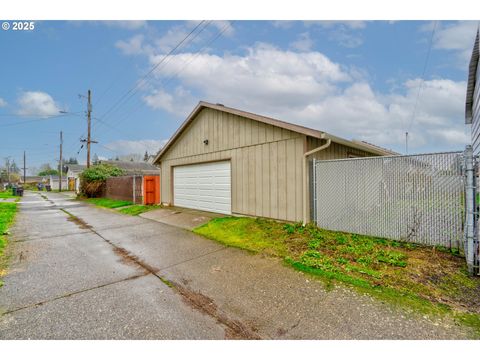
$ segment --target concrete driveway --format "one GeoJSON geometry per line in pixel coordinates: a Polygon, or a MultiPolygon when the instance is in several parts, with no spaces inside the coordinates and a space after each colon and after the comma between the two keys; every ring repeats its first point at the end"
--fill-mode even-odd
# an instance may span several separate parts
{"type": "Polygon", "coordinates": [[[432,319],[397,309],[343,287],[326,291],[322,283],[284,266],[278,260],[251,255],[243,251],[225,247],[180,228],[143,218],[124,215],[72,200],[59,193],[42,194],[27,192],[21,202],[10,245],[11,265],[0,291],[0,339],[465,339],[473,335],[468,330],[447,319],[432,319]]]}

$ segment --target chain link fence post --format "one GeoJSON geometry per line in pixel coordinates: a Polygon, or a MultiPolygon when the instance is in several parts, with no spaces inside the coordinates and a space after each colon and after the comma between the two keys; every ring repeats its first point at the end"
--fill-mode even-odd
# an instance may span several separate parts
{"type": "Polygon", "coordinates": [[[464,154],[465,168],[465,209],[466,217],[465,234],[466,238],[465,245],[465,254],[469,273],[474,275],[475,261],[474,251],[475,235],[475,196],[474,173],[474,167],[472,146],[468,145],[465,150],[464,154]]]}

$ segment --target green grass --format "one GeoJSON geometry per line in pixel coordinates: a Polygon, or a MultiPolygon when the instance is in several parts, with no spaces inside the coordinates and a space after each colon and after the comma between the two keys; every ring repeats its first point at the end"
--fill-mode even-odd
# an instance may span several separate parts
{"type": "Polygon", "coordinates": [[[380,238],[325,230],[311,225],[304,227],[300,224],[282,223],[264,219],[226,217],[215,219],[193,230],[194,232],[224,244],[254,252],[282,258],[286,264],[300,271],[317,277],[330,286],[337,282],[349,285],[361,292],[369,294],[384,301],[426,313],[454,316],[458,321],[471,327],[480,335],[480,304],[477,299],[480,295],[480,277],[468,277],[464,258],[458,255],[458,252],[380,238]]]}
{"type": "Polygon", "coordinates": [[[133,205],[118,210],[119,212],[127,215],[136,216],[145,212],[161,208],[161,206],[159,205],[133,205]]]}
{"type": "Polygon", "coordinates": [[[4,275],[5,271],[6,263],[4,256],[4,250],[7,244],[7,232],[9,227],[12,223],[17,209],[17,203],[12,203],[0,202],[0,278],[4,275]]]}
{"type": "Polygon", "coordinates": [[[160,205],[134,205],[131,201],[116,200],[105,198],[91,198],[87,199],[82,199],[89,203],[102,207],[113,209],[122,208],[117,211],[127,215],[136,216],[145,212],[157,209],[163,207],[160,205]]]}
{"type": "Polygon", "coordinates": [[[11,198],[18,199],[20,198],[17,196],[12,196],[12,190],[8,190],[4,191],[0,191],[0,199],[7,199],[11,198]]]}
{"type": "Polygon", "coordinates": [[[119,200],[115,200],[106,198],[92,198],[84,200],[92,204],[102,207],[114,209],[117,208],[132,205],[132,202],[128,201],[119,200]]]}

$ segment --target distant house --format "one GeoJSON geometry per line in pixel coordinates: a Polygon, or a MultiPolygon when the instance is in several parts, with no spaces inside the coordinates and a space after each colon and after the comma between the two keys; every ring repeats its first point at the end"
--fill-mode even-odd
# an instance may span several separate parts
{"type": "MultiPolygon", "coordinates": [[[[52,190],[59,190],[60,181],[60,177],[58,176],[54,176],[50,175],[49,178],[48,182],[51,187],[52,190]]],[[[62,191],[64,191],[68,190],[68,181],[66,177],[62,177],[62,182],[61,180],[62,186],[62,191]]]]}
{"type": "Polygon", "coordinates": [[[67,169],[66,177],[68,181],[68,190],[70,191],[74,191],[78,194],[80,187],[80,174],[85,168],[86,170],[86,165],[74,164],[64,164],[67,169]]]}
{"type": "Polygon", "coordinates": [[[308,219],[311,199],[309,192],[308,160],[314,158],[323,160],[356,157],[392,155],[392,151],[364,142],[347,140],[328,133],[260,115],[216,104],[201,101],[158,154],[154,163],[161,167],[161,201],[166,204],[228,214],[239,214],[293,221],[308,219]]]}
{"type": "Polygon", "coordinates": [[[471,134],[472,138],[472,145],[474,154],[477,155],[480,153],[480,71],[479,60],[480,56],[479,39],[479,31],[477,30],[476,38],[474,44],[469,66],[469,71],[467,88],[466,101],[465,116],[466,124],[471,124],[472,126],[471,134]]]}
{"type": "Polygon", "coordinates": [[[152,164],[145,162],[124,161],[102,160],[99,164],[107,164],[118,167],[124,171],[124,176],[111,177],[106,180],[105,197],[113,199],[131,201],[137,204],[144,204],[151,205],[160,203],[160,169],[152,164]]]}
{"type": "MultiPolygon", "coordinates": [[[[43,176],[26,176],[25,183],[29,184],[33,184],[44,183],[47,181],[47,177],[43,176]]],[[[23,184],[24,183],[24,179],[21,175],[19,183],[23,184]]]]}
{"type": "Polygon", "coordinates": [[[150,163],[146,162],[123,161],[109,160],[102,160],[98,162],[101,164],[107,164],[118,167],[124,171],[125,175],[160,175],[160,169],[156,166],[150,163]]]}

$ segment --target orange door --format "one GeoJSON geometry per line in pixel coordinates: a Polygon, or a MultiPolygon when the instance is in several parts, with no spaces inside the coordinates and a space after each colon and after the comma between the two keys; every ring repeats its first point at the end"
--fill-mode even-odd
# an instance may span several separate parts
{"type": "Polygon", "coordinates": [[[160,201],[160,189],[159,176],[144,176],[144,203],[145,205],[149,205],[158,204],[160,201]]]}
{"type": "Polygon", "coordinates": [[[71,177],[69,178],[68,179],[68,190],[70,191],[74,191],[75,189],[75,178],[71,177]]]}

